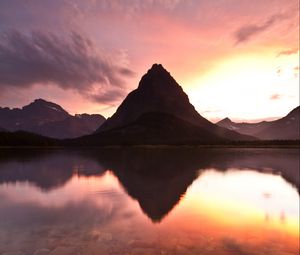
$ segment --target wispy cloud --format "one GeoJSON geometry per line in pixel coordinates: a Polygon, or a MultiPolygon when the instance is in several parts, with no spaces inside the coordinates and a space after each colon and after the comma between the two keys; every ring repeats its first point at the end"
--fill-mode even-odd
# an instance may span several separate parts
{"type": "Polygon", "coordinates": [[[276,100],[281,98],[282,97],[278,94],[274,94],[270,96],[270,100],[276,100]]]}
{"type": "Polygon", "coordinates": [[[248,41],[255,36],[269,29],[281,21],[286,19],[290,17],[287,13],[282,13],[284,14],[278,14],[270,16],[265,22],[256,24],[250,24],[242,26],[239,28],[234,32],[234,36],[236,44],[237,44],[248,41]]]}
{"type": "Polygon", "coordinates": [[[299,74],[299,66],[297,66],[293,68],[294,73],[294,77],[297,78],[298,78],[299,74]]]}
{"type": "Polygon", "coordinates": [[[295,48],[291,49],[287,49],[279,52],[277,56],[278,57],[284,55],[291,55],[295,54],[300,50],[298,48],[295,48]]]}
{"type": "Polygon", "coordinates": [[[126,78],[133,75],[133,71],[128,68],[123,63],[121,54],[115,56],[99,51],[91,40],[73,31],[68,38],[62,38],[50,33],[35,32],[29,35],[23,34],[17,31],[9,31],[1,35],[0,40],[0,87],[26,88],[38,84],[54,84],[63,89],[72,89],[89,98],[100,101],[103,97],[104,101],[114,100],[124,89],[126,78]],[[96,90],[98,94],[93,94],[96,90]]]}
{"type": "Polygon", "coordinates": [[[108,105],[113,103],[118,102],[124,98],[126,94],[126,91],[123,89],[119,87],[117,88],[112,88],[104,90],[103,91],[100,87],[96,93],[92,93],[88,95],[88,98],[92,101],[108,105]]]}

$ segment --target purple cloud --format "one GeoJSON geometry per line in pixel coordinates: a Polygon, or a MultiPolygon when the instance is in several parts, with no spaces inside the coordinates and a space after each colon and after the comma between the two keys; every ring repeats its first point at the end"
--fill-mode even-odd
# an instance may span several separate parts
{"type": "Polygon", "coordinates": [[[110,100],[114,101],[114,97],[124,91],[125,79],[133,75],[133,71],[123,64],[117,56],[113,57],[109,55],[99,51],[91,40],[73,31],[68,38],[62,38],[50,33],[35,32],[28,35],[15,31],[9,31],[1,35],[0,40],[0,87],[7,88],[27,88],[37,84],[54,84],[63,89],[69,89],[74,90],[87,97],[101,102],[101,94],[103,94],[106,102],[110,100]],[[97,95],[93,95],[94,91],[97,91],[97,95]],[[113,90],[115,93],[108,93],[113,90]],[[107,95],[111,95],[109,99],[107,95]]]}

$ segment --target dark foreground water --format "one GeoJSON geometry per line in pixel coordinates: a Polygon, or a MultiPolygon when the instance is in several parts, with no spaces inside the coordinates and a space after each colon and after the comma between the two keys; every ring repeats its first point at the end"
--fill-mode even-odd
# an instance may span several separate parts
{"type": "Polygon", "coordinates": [[[90,150],[7,150],[2,149],[0,153],[0,254],[57,255],[95,254],[104,255],[173,254],[250,255],[284,255],[299,254],[299,161],[298,150],[290,149],[218,149],[213,150],[179,149],[142,149],[90,150]]]}

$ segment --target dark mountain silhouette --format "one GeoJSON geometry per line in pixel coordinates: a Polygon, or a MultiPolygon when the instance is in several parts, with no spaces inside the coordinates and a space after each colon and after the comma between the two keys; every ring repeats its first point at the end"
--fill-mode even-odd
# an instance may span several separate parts
{"type": "Polygon", "coordinates": [[[293,110],[286,116],[278,120],[271,122],[269,126],[262,130],[256,133],[255,136],[265,140],[279,139],[282,140],[299,140],[300,138],[300,106],[299,106],[293,110]]]}
{"type": "Polygon", "coordinates": [[[173,145],[194,144],[212,144],[217,143],[229,141],[203,128],[197,126],[181,119],[170,114],[159,112],[148,112],[140,116],[131,123],[124,126],[112,129],[95,134],[68,141],[67,144],[82,145],[137,145],[150,144],[154,145],[165,144],[173,145]]]}
{"type": "Polygon", "coordinates": [[[21,109],[15,108],[16,109],[2,108],[0,106],[0,126],[7,130],[12,132],[22,130],[54,138],[73,138],[92,133],[105,121],[104,117],[98,114],[92,115],[84,114],[72,116],[60,106],[54,103],[46,101],[42,99],[38,99],[21,109]]]}
{"type": "MultiPolygon", "coordinates": [[[[140,136],[138,136],[134,133],[130,136],[123,132],[117,131],[107,131],[107,132],[95,135],[85,136],[78,138],[61,140],[47,137],[24,131],[8,132],[0,132],[0,146],[17,147],[29,147],[33,146],[44,147],[87,147],[85,146],[100,147],[123,146],[140,145],[144,146],[151,145],[168,145],[175,146],[186,145],[196,147],[199,145],[208,146],[221,146],[226,147],[231,146],[243,148],[248,147],[252,148],[261,147],[281,147],[285,148],[287,147],[292,148],[299,147],[299,140],[269,140],[265,141],[259,140],[249,141],[209,140],[205,137],[205,141],[199,138],[195,139],[192,134],[188,134],[187,137],[173,136],[172,134],[164,136],[163,133],[160,134],[161,140],[153,135],[156,131],[154,128],[150,129],[146,127],[148,131],[140,136]]],[[[199,130],[195,131],[194,127],[189,131],[200,132],[199,130]]],[[[183,134],[187,134],[187,130],[185,130],[183,134]]],[[[152,127],[157,124],[153,122],[152,127]]],[[[175,130],[182,130],[182,126],[180,128],[175,130]]],[[[177,132],[173,129],[172,127],[172,132],[177,132]]]]}
{"type": "Polygon", "coordinates": [[[228,118],[226,118],[218,122],[217,125],[221,126],[228,129],[236,131],[240,133],[257,137],[263,140],[299,140],[299,128],[300,118],[299,120],[300,112],[300,108],[299,106],[294,109],[286,116],[277,120],[266,122],[268,121],[264,121],[257,123],[236,123],[232,121],[228,118]]]}
{"type": "MultiPolygon", "coordinates": [[[[205,135],[203,133],[202,137],[210,133],[210,137],[219,138],[219,140],[251,140],[252,138],[218,126],[210,122],[201,116],[190,103],[188,97],[170,74],[159,64],[154,64],[150,70],[143,76],[139,84],[138,88],[130,93],[121,104],[113,116],[105,121],[95,133],[101,133],[109,131],[117,130],[121,133],[125,134],[129,133],[133,136],[136,129],[136,121],[140,121],[139,118],[148,112],[152,114],[153,125],[156,122],[158,134],[160,132],[159,128],[165,129],[159,123],[162,119],[162,113],[171,115],[178,120],[181,119],[181,123],[176,123],[180,125],[184,123],[185,129],[189,125],[193,127],[199,127],[202,131],[206,130],[205,135]],[[153,116],[156,112],[160,116],[154,117],[153,116]]],[[[199,141],[200,136],[194,138],[199,141]]],[[[188,129],[186,129],[186,133],[189,133],[188,129]]],[[[142,130],[138,129],[138,133],[142,130]]]]}
{"type": "Polygon", "coordinates": [[[0,132],[7,132],[7,130],[1,127],[0,128],[0,132]]]}
{"type": "Polygon", "coordinates": [[[270,125],[270,122],[264,121],[256,123],[245,123],[247,122],[238,123],[234,122],[228,118],[224,118],[224,119],[216,123],[217,125],[221,126],[230,130],[233,130],[242,134],[251,135],[253,135],[270,125]]]}

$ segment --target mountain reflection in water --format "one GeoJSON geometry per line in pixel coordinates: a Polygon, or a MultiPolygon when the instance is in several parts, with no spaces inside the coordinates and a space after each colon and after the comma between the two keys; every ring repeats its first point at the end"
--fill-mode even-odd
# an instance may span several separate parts
{"type": "Polygon", "coordinates": [[[289,149],[161,149],[154,148],[143,149],[57,150],[0,150],[0,253],[18,252],[21,254],[197,254],[298,254],[299,244],[299,158],[297,150],[289,149]]]}

